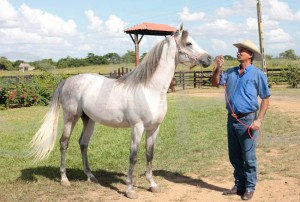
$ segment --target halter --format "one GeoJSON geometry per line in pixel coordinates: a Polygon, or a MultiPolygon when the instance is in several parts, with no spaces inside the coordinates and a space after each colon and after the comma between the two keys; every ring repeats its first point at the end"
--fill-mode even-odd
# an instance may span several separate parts
{"type": "MultiPolygon", "coordinates": [[[[179,44],[178,40],[175,38],[176,45],[179,53],[182,53],[191,59],[195,60],[194,61],[194,63],[192,63],[192,64],[189,68],[191,69],[197,65],[198,64],[194,64],[198,61],[199,57],[194,56],[190,51],[184,49],[183,50],[179,44]]],[[[188,66],[187,64],[186,66],[188,66]]]]}

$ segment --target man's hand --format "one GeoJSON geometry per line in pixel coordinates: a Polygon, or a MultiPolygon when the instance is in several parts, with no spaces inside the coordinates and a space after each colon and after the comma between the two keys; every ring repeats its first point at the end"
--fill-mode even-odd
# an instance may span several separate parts
{"type": "Polygon", "coordinates": [[[254,130],[259,130],[261,126],[262,122],[260,119],[255,119],[257,120],[254,120],[252,124],[250,126],[251,129],[254,130]]]}
{"type": "Polygon", "coordinates": [[[222,67],[224,63],[224,59],[223,55],[219,55],[216,62],[217,66],[217,68],[221,68],[222,67]]]}

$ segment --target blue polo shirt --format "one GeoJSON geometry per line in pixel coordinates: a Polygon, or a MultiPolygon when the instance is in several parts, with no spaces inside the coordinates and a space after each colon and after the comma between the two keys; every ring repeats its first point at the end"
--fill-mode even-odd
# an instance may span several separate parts
{"type": "MultiPolygon", "coordinates": [[[[270,93],[266,77],[263,71],[251,64],[251,65],[245,68],[244,73],[240,76],[240,66],[234,67],[227,70],[222,74],[220,76],[220,85],[226,85],[226,91],[228,98],[229,102],[233,109],[235,114],[255,112],[259,109],[258,100],[258,95],[262,99],[269,97],[270,93]]],[[[232,113],[230,107],[226,101],[226,107],[229,113],[232,113]]]]}

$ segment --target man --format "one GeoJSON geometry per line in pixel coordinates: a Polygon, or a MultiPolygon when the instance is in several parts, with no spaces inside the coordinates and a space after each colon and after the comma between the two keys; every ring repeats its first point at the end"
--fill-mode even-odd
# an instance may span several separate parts
{"type": "Polygon", "coordinates": [[[226,89],[225,95],[227,102],[226,107],[228,111],[227,134],[228,132],[228,146],[229,158],[234,170],[234,175],[235,183],[232,189],[223,192],[224,195],[236,194],[241,196],[243,200],[250,200],[253,196],[257,180],[256,140],[258,136],[258,131],[260,128],[269,105],[269,100],[270,94],[266,77],[263,72],[252,64],[252,60],[261,60],[262,58],[260,52],[254,43],[248,40],[233,45],[238,48],[237,55],[237,59],[240,63],[239,66],[228,69],[224,73],[219,70],[223,67],[224,60],[223,56],[219,56],[215,70],[214,70],[211,82],[213,86],[225,85],[226,89]],[[260,106],[260,108],[258,102],[258,96],[262,99],[260,106]],[[248,131],[248,125],[250,128],[248,131]]]}

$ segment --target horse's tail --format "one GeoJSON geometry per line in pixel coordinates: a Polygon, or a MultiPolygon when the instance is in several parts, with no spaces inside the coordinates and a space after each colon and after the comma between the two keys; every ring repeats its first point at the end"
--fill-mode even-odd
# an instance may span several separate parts
{"type": "Polygon", "coordinates": [[[44,117],[43,122],[40,128],[36,133],[32,139],[30,143],[30,149],[31,147],[30,153],[29,153],[31,157],[35,157],[33,158],[38,161],[47,158],[53,149],[56,141],[57,135],[58,122],[60,103],[60,96],[62,87],[64,86],[65,80],[61,82],[60,82],[58,86],[52,96],[48,112],[46,114],[44,117]]]}

